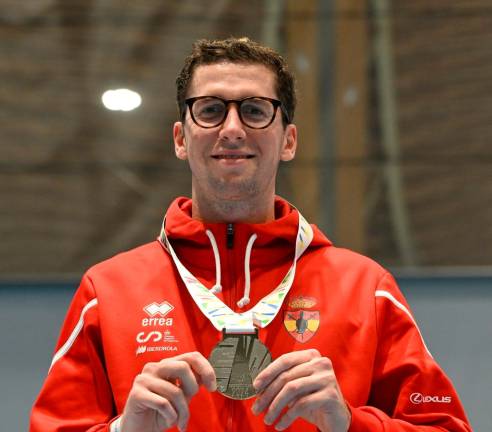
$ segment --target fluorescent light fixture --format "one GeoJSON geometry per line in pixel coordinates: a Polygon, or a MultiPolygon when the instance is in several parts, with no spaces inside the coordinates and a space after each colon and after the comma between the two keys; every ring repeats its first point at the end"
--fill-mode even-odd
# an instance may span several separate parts
{"type": "Polygon", "coordinates": [[[108,110],[117,111],[131,111],[137,108],[141,105],[142,99],[140,95],[136,92],[125,88],[118,89],[110,90],[105,91],[101,98],[103,104],[108,110]]]}

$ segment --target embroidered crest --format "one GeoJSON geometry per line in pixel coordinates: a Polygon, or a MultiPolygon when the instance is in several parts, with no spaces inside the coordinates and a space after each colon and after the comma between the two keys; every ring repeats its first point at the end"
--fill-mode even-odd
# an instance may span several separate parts
{"type": "Polygon", "coordinates": [[[288,306],[293,309],[308,309],[314,307],[317,303],[316,299],[312,297],[301,296],[297,296],[293,298],[288,302],[288,306]]]}
{"type": "Polygon", "coordinates": [[[320,315],[319,311],[309,311],[300,309],[302,310],[290,311],[284,311],[284,326],[292,337],[300,343],[304,343],[310,340],[314,335],[318,329],[320,322],[320,315]]]}

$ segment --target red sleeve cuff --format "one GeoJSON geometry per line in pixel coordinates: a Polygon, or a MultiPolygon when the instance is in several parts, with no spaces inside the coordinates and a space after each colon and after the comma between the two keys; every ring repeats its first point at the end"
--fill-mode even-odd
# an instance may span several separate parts
{"type": "Polygon", "coordinates": [[[374,432],[382,430],[382,423],[380,419],[372,413],[368,407],[363,407],[355,408],[348,404],[347,405],[351,413],[351,421],[350,426],[348,432],[374,432]]]}

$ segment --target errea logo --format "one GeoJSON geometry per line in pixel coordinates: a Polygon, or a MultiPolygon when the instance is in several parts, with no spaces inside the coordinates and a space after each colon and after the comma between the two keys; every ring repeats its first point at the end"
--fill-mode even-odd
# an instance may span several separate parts
{"type": "Polygon", "coordinates": [[[173,318],[168,316],[169,312],[173,310],[174,306],[166,301],[160,303],[154,302],[143,307],[144,312],[148,315],[142,319],[142,327],[160,327],[164,326],[168,327],[173,325],[173,318]]]}
{"type": "Polygon", "coordinates": [[[174,309],[174,306],[169,303],[170,302],[165,301],[159,304],[155,302],[145,306],[143,309],[150,317],[156,317],[154,316],[164,317],[172,310],[174,309]]]}

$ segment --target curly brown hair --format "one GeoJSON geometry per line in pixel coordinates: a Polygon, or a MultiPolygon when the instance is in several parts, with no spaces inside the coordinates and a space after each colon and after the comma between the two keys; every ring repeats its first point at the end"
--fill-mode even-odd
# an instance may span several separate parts
{"type": "Polygon", "coordinates": [[[223,40],[212,40],[202,39],[195,42],[191,53],[185,60],[184,65],[176,80],[178,110],[180,118],[184,119],[186,111],[185,99],[194,71],[198,66],[223,62],[248,63],[265,65],[276,74],[276,93],[282,104],[283,121],[285,125],[293,121],[296,103],[295,78],[289,70],[286,61],[274,50],[260,44],[246,37],[238,38],[231,37],[223,40]]]}

